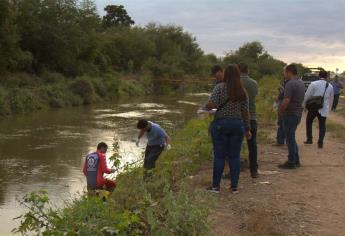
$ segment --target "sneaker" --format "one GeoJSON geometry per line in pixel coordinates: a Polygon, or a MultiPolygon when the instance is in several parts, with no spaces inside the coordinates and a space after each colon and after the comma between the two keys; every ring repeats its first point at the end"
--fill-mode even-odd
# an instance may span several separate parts
{"type": "Polygon", "coordinates": [[[239,192],[237,188],[231,187],[230,187],[232,194],[238,194],[239,192]]]}
{"type": "Polygon", "coordinates": [[[287,161],[288,162],[286,162],[283,164],[278,165],[279,168],[284,169],[296,169],[296,165],[295,164],[291,164],[291,163],[287,161]]]}
{"type": "Polygon", "coordinates": [[[208,191],[214,193],[220,193],[220,188],[218,187],[213,187],[211,186],[205,189],[208,191]]]}
{"type": "Polygon", "coordinates": [[[308,140],[303,143],[308,145],[310,144],[312,144],[314,143],[310,140],[308,140]]]}
{"type": "Polygon", "coordinates": [[[318,143],[318,147],[319,149],[323,149],[323,143],[318,143]]]}

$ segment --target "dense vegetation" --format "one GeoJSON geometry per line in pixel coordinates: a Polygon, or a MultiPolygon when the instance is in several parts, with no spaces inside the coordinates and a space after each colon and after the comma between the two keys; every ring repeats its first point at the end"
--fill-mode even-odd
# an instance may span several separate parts
{"type": "Polygon", "coordinates": [[[109,6],[105,8],[106,13],[103,18],[98,14],[93,1],[89,0],[78,1],[74,0],[0,0],[0,7],[0,107],[0,114],[9,114],[26,112],[49,107],[60,107],[73,105],[88,104],[98,100],[116,97],[122,94],[140,94],[152,92],[153,80],[165,78],[177,78],[182,79],[186,76],[203,76],[210,65],[209,57],[204,55],[196,42],[194,37],[178,26],[150,24],[144,27],[133,26],[134,22],[127,13],[123,6],[109,6]]]}

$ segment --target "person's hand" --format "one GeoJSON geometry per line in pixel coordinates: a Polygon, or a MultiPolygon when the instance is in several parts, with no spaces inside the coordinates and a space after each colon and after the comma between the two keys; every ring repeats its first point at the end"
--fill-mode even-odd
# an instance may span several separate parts
{"type": "Polygon", "coordinates": [[[247,140],[251,140],[252,139],[252,135],[250,131],[247,131],[245,135],[247,140]]]}
{"type": "Polygon", "coordinates": [[[136,146],[139,147],[140,142],[139,138],[136,142],[136,146]]]}
{"type": "Polygon", "coordinates": [[[170,150],[171,149],[171,145],[169,144],[166,145],[166,150],[170,150]]]}

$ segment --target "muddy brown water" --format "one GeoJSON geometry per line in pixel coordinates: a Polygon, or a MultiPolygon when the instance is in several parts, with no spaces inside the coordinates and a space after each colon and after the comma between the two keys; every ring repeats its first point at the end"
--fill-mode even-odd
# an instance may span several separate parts
{"type": "MultiPolygon", "coordinates": [[[[207,94],[187,94],[179,97],[148,97],[124,100],[112,103],[81,107],[37,112],[32,114],[17,116],[0,120],[0,235],[8,235],[19,222],[11,219],[23,213],[24,209],[17,200],[22,199],[25,194],[36,190],[43,189],[48,191],[50,199],[54,204],[59,205],[85,191],[85,179],[82,172],[83,159],[86,154],[94,150],[98,142],[104,141],[111,146],[115,136],[119,138],[121,151],[127,161],[139,160],[146,141],[141,142],[141,147],[137,148],[133,141],[137,136],[135,125],[138,118],[146,118],[158,123],[171,133],[190,119],[196,116],[196,112],[199,106],[207,100],[207,94]]],[[[110,150],[107,156],[111,156],[111,147],[110,150]]]]}

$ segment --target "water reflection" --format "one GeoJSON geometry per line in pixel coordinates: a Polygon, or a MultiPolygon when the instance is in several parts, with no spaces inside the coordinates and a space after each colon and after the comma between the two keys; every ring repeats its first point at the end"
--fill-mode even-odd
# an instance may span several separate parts
{"type": "Polygon", "coordinates": [[[20,198],[26,193],[40,189],[46,189],[54,203],[58,204],[78,193],[83,191],[85,187],[85,180],[81,171],[84,156],[95,149],[98,142],[103,141],[111,145],[115,136],[119,137],[121,152],[125,154],[128,161],[135,160],[142,154],[142,148],[136,148],[132,140],[138,136],[135,127],[137,119],[144,117],[151,119],[163,125],[170,133],[193,116],[201,103],[207,98],[200,94],[196,96],[192,94],[181,98],[180,102],[173,98],[152,97],[112,104],[47,111],[5,119],[0,122],[0,220],[1,224],[0,235],[8,234],[15,224],[11,219],[21,214],[22,210],[16,201],[16,197],[20,198]]]}

